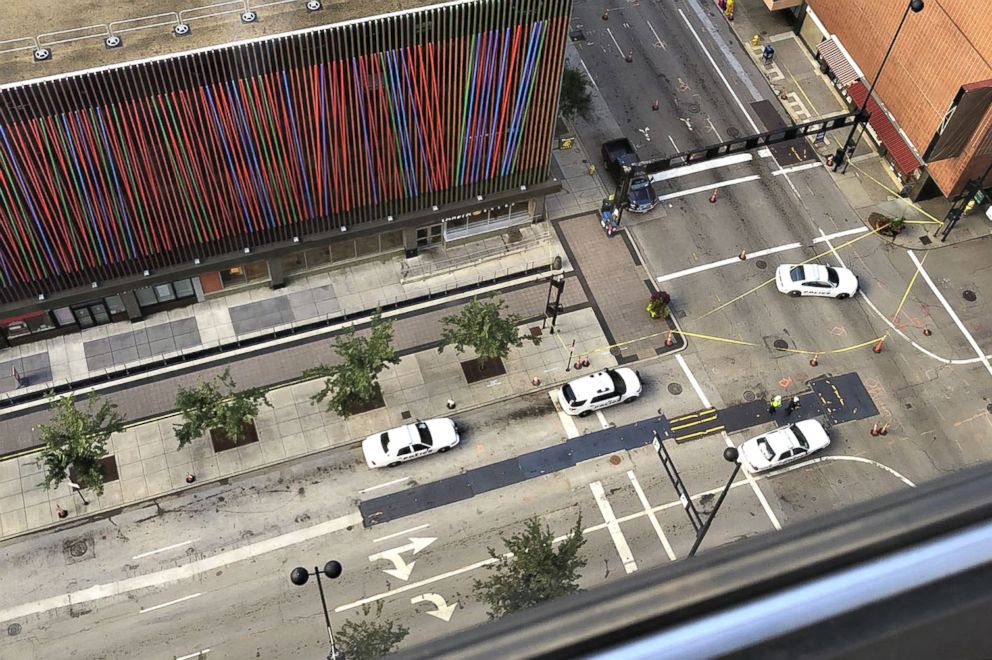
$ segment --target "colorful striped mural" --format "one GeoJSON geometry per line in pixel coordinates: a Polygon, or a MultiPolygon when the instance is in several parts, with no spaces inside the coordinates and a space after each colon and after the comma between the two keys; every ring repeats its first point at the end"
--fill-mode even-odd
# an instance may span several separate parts
{"type": "Polygon", "coordinates": [[[0,89],[0,302],[7,302],[162,267],[413,212],[546,180],[570,0],[489,0],[445,5],[408,13],[0,89]]]}

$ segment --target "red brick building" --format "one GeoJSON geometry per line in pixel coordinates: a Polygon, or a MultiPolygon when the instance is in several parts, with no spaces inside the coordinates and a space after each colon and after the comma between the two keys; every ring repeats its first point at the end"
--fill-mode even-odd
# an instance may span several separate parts
{"type": "MultiPolygon", "coordinates": [[[[925,0],[925,7],[918,13],[909,13],[875,89],[875,97],[887,118],[872,116],[875,137],[887,148],[895,169],[914,185],[914,196],[959,195],[970,180],[983,176],[992,161],[992,37],[992,15],[987,4],[976,0],[925,0]]],[[[909,0],[880,0],[875,2],[808,0],[804,11],[800,9],[801,35],[807,44],[825,60],[833,60],[838,85],[856,105],[865,97],[909,0]],[[844,77],[842,57],[853,70],[844,77]]],[[[992,185],[992,174],[984,182],[985,189],[992,185]]]]}

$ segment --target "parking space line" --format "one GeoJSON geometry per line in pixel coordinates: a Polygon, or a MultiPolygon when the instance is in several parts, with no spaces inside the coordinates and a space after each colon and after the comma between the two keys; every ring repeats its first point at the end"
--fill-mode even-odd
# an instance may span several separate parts
{"type": "Polygon", "coordinates": [[[693,174],[713,169],[753,161],[753,154],[747,153],[740,153],[721,157],[706,161],[694,163],[669,170],[651,174],[649,178],[654,182],[659,182],[693,174]]]}
{"type": "MultiPolygon", "coordinates": [[[[658,277],[656,281],[661,282],[669,281],[708,270],[724,266],[743,263],[738,255],[718,261],[704,264],[658,277]]],[[[801,244],[796,242],[748,253],[748,257],[752,258],[774,254],[780,252],[801,248],[801,244]]]]}
{"type": "Polygon", "coordinates": [[[565,431],[566,435],[569,439],[578,437],[582,434],[578,430],[574,420],[570,415],[561,410],[558,400],[558,394],[559,390],[556,389],[549,392],[549,395],[552,401],[557,414],[565,431]]]}
{"type": "Polygon", "coordinates": [[[201,658],[210,652],[211,650],[210,648],[206,648],[201,650],[187,655],[181,656],[176,658],[176,660],[191,660],[195,658],[199,660],[201,658]]]}
{"type": "Polygon", "coordinates": [[[629,546],[620,528],[618,521],[606,496],[601,482],[596,481],[589,484],[591,490],[603,517],[606,527],[610,534],[627,574],[637,571],[637,566],[629,546]]]}
{"type": "Polygon", "coordinates": [[[706,192],[711,191],[715,188],[726,187],[738,184],[757,180],[761,178],[758,174],[717,182],[716,183],[691,189],[684,190],[669,194],[659,196],[659,201],[665,201],[701,192],[706,192]]]}
{"type": "Polygon", "coordinates": [[[166,607],[196,598],[202,595],[202,592],[193,594],[171,601],[147,608],[141,608],[139,613],[146,613],[166,607]]]}
{"type": "Polygon", "coordinates": [[[611,425],[606,418],[604,414],[601,410],[597,410],[596,415],[603,429],[607,429],[611,427],[611,425]]]}
{"type": "Polygon", "coordinates": [[[655,513],[652,509],[650,504],[634,472],[631,470],[626,473],[638,497],[670,560],[674,562],[677,558],[659,522],[655,513]]]}
{"type": "Polygon", "coordinates": [[[686,376],[695,392],[705,408],[709,409],[713,407],[709,400],[704,393],[695,377],[689,369],[684,359],[681,354],[676,354],[676,360],[683,372],[686,376]]]}
{"type": "Polygon", "coordinates": [[[625,57],[625,53],[624,53],[612,32],[610,28],[606,28],[608,33],[616,47],[621,57],[625,57]]]}

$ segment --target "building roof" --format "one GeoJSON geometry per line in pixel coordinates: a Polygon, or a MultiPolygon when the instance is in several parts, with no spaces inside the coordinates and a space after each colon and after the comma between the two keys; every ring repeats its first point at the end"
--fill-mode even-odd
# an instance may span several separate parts
{"type": "Polygon", "coordinates": [[[0,85],[22,82],[196,49],[215,46],[375,16],[443,4],[456,4],[437,0],[323,0],[321,11],[307,11],[305,0],[294,0],[256,9],[257,21],[247,24],[240,20],[241,8],[229,0],[131,0],[127,3],[95,3],[88,0],[60,0],[58,12],[52,11],[38,21],[38,3],[32,0],[6,0],[0,25],[0,85]],[[32,56],[36,44],[51,49],[52,59],[36,63],[32,56]],[[191,31],[185,36],[175,37],[171,29],[180,15],[191,31]],[[120,37],[124,45],[107,49],[103,40],[111,32],[120,37]]]}

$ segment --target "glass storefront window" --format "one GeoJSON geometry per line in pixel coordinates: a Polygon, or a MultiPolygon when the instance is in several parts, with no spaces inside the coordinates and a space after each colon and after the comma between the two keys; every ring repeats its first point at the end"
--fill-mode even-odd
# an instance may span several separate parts
{"type": "Polygon", "coordinates": [[[373,255],[379,253],[379,239],[378,235],[373,235],[371,236],[360,237],[355,240],[357,257],[363,257],[373,255]]]}
{"type": "Polygon", "coordinates": [[[54,316],[58,326],[60,327],[75,324],[75,320],[71,310],[66,307],[58,308],[53,311],[54,316]]]}
{"type": "Polygon", "coordinates": [[[55,327],[49,312],[41,312],[32,316],[2,323],[8,338],[13,338],[51,329],[55,327]]]}
{"type": "Polygon", "coordinates": [[[402,230],[394,230],[396,231],[385,232],[379,235],[380,243],[380,252],[384,252],[401,249],[403,246],[403,234],[402,230]]]}
{"type": "Polygon", "coordinates": [[[356,248],[354,240],[347,240],[345,241],[335,242],[330,245],[332,262],[337,262],[356,258],[356,248]]]}
{"type": "Polygon", "coordinates": [[[174,300],[176,296],[170,284],[161,284],[154,287],[154,291],[158,302],[166,302],[174,300]]]}
{"type": "Polygon", "coordinates": [[[245,264],[245,271],[248,282],[252,282],[261,280],[265,280],[269,278],[268,266],[266,261],[258,261],[245,264]]]}
{"type": "Polygon", "coordinates": [[[281,257],[280,260],[283,272],[287,274],[297,273],[306,269],[306,264],[303,253],[297,252],[281,257]]]}
{"type": "Polygon", "coordinates": [[[111,314],[119,314],[126,313],[126,309],[119,295],[114,295],[103,299],[107,307],[107,308],[111,314]]]}
{"type": "Polygon", "coordinates": [[[154,290],[150,287],[146,287],[135,290],[135,293],[140,307],[144,307],[154,305],[158,303],[154,290]]]}
{"type": "Polygon", "coordinates": [[[331,256],[329,247],[324,247],[306,250],[304,254],[307,268],[312,269],[331,263],[331,256]]]}
{"type": "Polygon", "coordinates": [[[179,280],[172,283],[176,297],[179,298],[193,297],[196,295],[194,286],[191,279],[182,279],[184,280],[179,280]]]}
{"type": "Polygon", "coordinates": [[[230,268],[220,271],[221,280],[223,284],[224,288],[247,283],[246,275],[242,267],[239,266],[230,268]]]}

